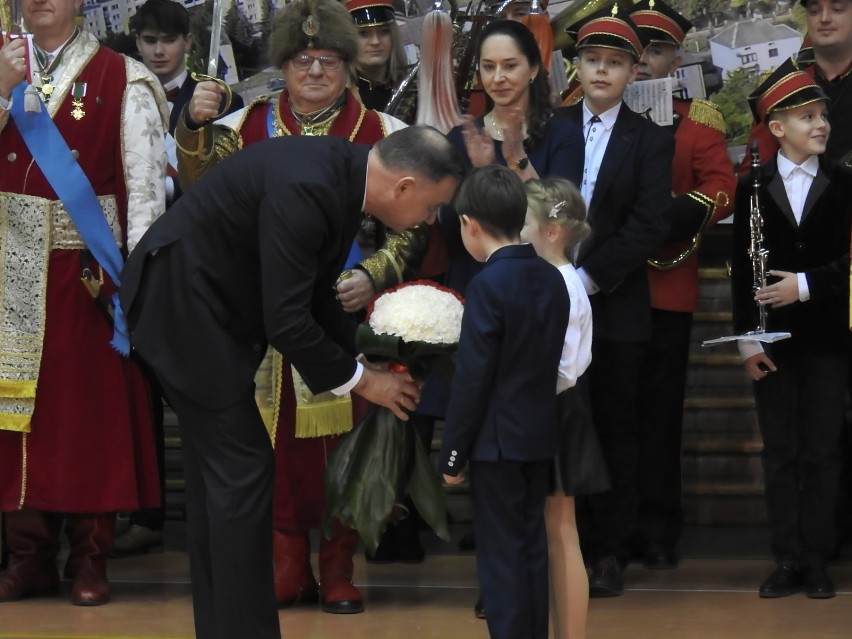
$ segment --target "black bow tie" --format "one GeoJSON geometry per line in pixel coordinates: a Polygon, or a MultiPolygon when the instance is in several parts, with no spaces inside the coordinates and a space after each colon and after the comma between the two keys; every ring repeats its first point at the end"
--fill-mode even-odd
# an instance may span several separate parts
{"type": "Polygon", "coordinates": [[[176,98],[180,91],[180,87],[175,87],[166,91],[166,97],[168,102],[174,102],[176,98]]]}

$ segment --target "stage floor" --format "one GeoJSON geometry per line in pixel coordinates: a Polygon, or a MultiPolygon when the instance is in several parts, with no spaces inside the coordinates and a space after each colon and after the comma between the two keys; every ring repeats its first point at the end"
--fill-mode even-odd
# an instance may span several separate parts
{"type": "MultiPolygon", "coordinates": [[[[844,557],[830,566],[840,593],[833,600],[808,600],[803,594],[776,600],[760,600],[756,590],[772,566],[759,548],[766,536],[756,529],[697,529],[686,532],[681,565],[674,571],[650,571],[632,564],[625,573],[626,594],[620,598],[591,600],[587,638],[592,639],[847,639],[852,636],[852,561],[844,557]]],[[[456,551],[455,545],[436,542],[427,543],[429,554],[422,565],[366,565],[360,552],[357,558],[355,580],[366,596],[367,612],[356,615],[323,614],[318,607],[280,610],[282,636],[289,639],[415,639],[436,638],[485,639],[488,635],[485,622],[475,619],[471,608],[478,597],[473,553],[456,551]]],[[[134,558],[111,560],[109,569],[113,590],[113,603],[102,607],[82,608],[68,604],[69,582],[63,582],[62,596],[0,604],[0,639],[192,639],[193,632],[187,555],[182,548],[180,524],[170,524],[165,551],[134,558]]]]}

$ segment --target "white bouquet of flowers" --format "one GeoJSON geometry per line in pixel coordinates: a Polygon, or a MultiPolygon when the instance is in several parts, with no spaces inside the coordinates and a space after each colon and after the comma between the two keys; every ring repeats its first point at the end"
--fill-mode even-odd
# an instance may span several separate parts
{"type": "MultiPolygon", "coordinates": [[[[343,437],[330,458],[326,472],[326,506],[324,522],[327,533],[334,518],[358,530],[367,549],[374,552],[385,527],[394,514],[394,506],[409,494],[424,522],[429,524],[440,538],[448,540],[445,492],[428,456],[414,430],[385,407],[373,406],[361,422],[343,437]]],[[[373,300],[369,308],[367,321],[359,326],[356,338],[357,348],[366,355],[391,361],[391,370],[407,370],[416,380],[423,380],[434,365],[445,367],[448,376],[452,374],[452,360],[460,333],[464,302],[456,292],[427,281],[415,281],[388,290],[373,300]]]]}

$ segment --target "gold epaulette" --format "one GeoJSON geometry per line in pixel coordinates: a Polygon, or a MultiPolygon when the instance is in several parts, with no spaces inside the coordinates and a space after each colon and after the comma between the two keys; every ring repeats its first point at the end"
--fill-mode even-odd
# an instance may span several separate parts
{"type": "Polygon", "coordinates": [[[700,99],[693,99],[691,103],[687,118],[692,121],[712,128],[723,134],[727,131],[724,118],[718,106],[711,102],[700,99]]]}

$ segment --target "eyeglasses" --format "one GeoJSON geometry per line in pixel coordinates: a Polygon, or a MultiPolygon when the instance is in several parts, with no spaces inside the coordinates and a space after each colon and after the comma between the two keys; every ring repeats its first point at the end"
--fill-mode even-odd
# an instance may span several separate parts
{"type": "Polygon", "coordinates": [[[291,62],[294,68],[302,71],[310,69],[313,65],[314,61],[318,61],[323,70],[336,70],[340,65],[342,59],[338,56],[312,56],[304,54],[291,58],[291,62]]]}

